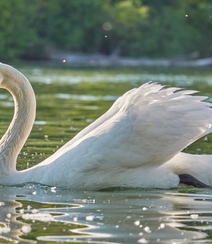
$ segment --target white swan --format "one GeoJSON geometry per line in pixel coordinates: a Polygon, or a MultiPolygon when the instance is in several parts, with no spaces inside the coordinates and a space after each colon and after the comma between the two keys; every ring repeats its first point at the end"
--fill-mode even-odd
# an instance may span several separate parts
{"type": "Polygon", "coordinates": [[[111,187],[122,187],[169,188],[176,187],[182,182],[200,186],[212,186],[212,156],[194,155],[180,153],[184,148],[201,137],[211,132],[212,113],[211,104],[202,101],[205,97],[192,95],[195,91],[183,91],[178,88],[167,88],[155,83],[147,83],[136,89],[132,89],[119,98],[107,112],[83,130],[54,154],[39,164],[31,168],[20,171],[16,171],[16,162],[18,154],[22,148],[31,130],[35,117],[36,103],[33,89],[25,76],[11,66],[0,63],[0,87],[6,89],[12,94],[15,104],[14,116],[10,125],[0,142],[0,185],[16,185],[31,182],[71,189],[85,189],[96,190],[111,187]]]}

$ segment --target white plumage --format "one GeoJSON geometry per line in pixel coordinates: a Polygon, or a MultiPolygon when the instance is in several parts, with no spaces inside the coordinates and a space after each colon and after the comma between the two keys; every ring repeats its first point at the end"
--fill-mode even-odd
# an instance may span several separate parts
{"type": "Polygon", "coordinates": [[[195,91],[182,90],[178,88],[166,88],[156,83],[147,83],[137,88],[130,90],[117,100],[107,112],[83,130],[54,154],[36,166],[22,171],[16,171],[16,164],[17,156],[24,144],[31,130],[34,121],[36,105],[34,93],[28,80],[17,70],[5,64],[0,64],[0,87],[8,90],[13,96],[15,103],[15,110],[13,119],[8,129],[0,142],[0,185],[13,185],[31,182],[71,189],[89,189],[96,190],[111,187],[145,187],[166,188],[177,187],[181,181],[179,175],[189,174],[208,185],[212,186],[212,169],[211,156],[185,154],[180,152],[187,146],[203,136],[211,132],[212,113],[211,104],[203,101],[206,97],[193,95],[195,91]]]}

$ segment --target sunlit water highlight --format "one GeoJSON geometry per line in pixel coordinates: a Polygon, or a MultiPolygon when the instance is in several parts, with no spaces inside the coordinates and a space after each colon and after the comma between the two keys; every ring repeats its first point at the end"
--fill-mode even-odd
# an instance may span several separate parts
{"type": "MultiPolygon", "coordinates": [[[[212,243],[212,191],[208,189],[198,189],[182,186],[177,189],[164,190],[126,189],[109,189],[105,191],[94,192],[84,191],[69,191],[51,187],[29,184],[24,186],[8,187],[0,187],[0,243],[120,243],[212,243]]],[[[127,90],[150,80],[169,85],[175,85],[201,91],[203,95],[212,96],[211,84],[212,80],[212,74],[211,70],[157,69],[152,70],[132,69],[85,69],[29,67],[20,68],[32,82],[37,97],[37,114],[32,133],[18,158],[18,169],[30,167],[49,156],[79,131],[98,117],[109,108],[113,101],[127,90]]],[[[0,134],[4,133],[13,114],[13,102],[8,92],[1,90],[0,99],[1,112],[0,123],[0,134]]],[[[211,136],[207,136],[185,150],[194,153],[212,153],[211,136]]]]}

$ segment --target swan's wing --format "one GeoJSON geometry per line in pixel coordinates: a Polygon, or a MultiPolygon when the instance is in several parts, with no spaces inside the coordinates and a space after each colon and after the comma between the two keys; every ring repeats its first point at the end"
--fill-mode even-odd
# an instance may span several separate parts
{"type": "Polygon", "coordinates": [[[66,148],[68,148],[74,143],[78,140],[86,135],[105,122],[115,115],[126,100],[129,94],[133,92],[136,88],[133,89],[127,92],[122,96],[118,98],[110,108],[109,110],[104,113],[104,114],[89,125],[82,130],[73,138],[62,147],[57,151],[63,150],[66,148]]]}
{"type": "Polygon", "coordinates": [[[111,166],[115,169],[121,166],[129,168],[134,168],[146,164],[150,165],[155,164],[159,165],[164,163],[190,144],[207,133],[211,132],[212,111],[210,108],[210,104],[202,101],[206,97],[198,96],[191,96],[195,91],[182,91],[178,88],[168,88],[164,89],[161,85],[153,83],[147,83],[136,89],[134,89],[127,93],[119,100],[116,108],[114,108],[105,121],[100,118],[101,123],[88,133],[77,140],[69,148],[65,147],[58,155],[64,155],[67,159],[69,155],[76,155],[76,160],[83,162],[84,167],[91,170],[94,168],[103,168],[104,170],[111,166]]]}

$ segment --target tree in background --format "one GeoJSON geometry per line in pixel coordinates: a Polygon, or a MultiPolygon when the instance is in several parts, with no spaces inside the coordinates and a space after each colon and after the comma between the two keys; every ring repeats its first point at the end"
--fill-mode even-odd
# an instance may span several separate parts
{"type": "Polygon", "coordinates": [[[72,52],[91,53],[101,53],[109,55],[113,55],[118,54],[124,56],[140,57],[144,56],[153,58],[158,57],[174,57],[187,54],[194,52],[198,52],[200,56],[205,57],[212,55],[212,44],[211,40],[212,34],[212,4],[210,0],[158,0],[156,1],[148,0],[52,0],[0,0],[0,7],[1,20],[0,25],[0,52],[1,60],[12,59],[21,57],[39,59],[44,58],[48,58],[48,53],[54,50],[59,50],[72,52]]]}
{"type": "Polygon", "coordinates": [[[104,14],[104,1],[98,0],[76,1],[72,1],[66,0],[60,1],[58,0],[59,11],[55,21],[55,27],[54,31],[53,36],[55,43],[58,47],[62,47],[67,50],[71,50],[79,52],[96,52],[96,46],[98,46],[100,32],[101,30],[102,15],[104,14]],[[58,35],[58,30],[60,30],[61,35],[58,35]]]}
{"type": "Polygon", "coordinates": [[[0,0],[0,14],[1,18],[0,25],[0,56],[2,61],[17,58],[21,55],[31,46],[35,44],[38,40],[35,31],[31,27],[33,20],[33,16],[35,13],[31,7],[30,0],[18,0],[20,1],[12,0],[0,0]]]}
{"type": "Polygon", "coordinates": [[[195,44],[195,48],[197,52],[198,50],[200,57],[205,57],[212,56],[212,5],[212,1],[208,0],[200,0],[202,1],[194,0],[188,0],[186,1],[180,1],[180,9],[183,14],[187,15],[187,23],[195,29],[196,33],[193,37],[196,41],[195,44]]]}

